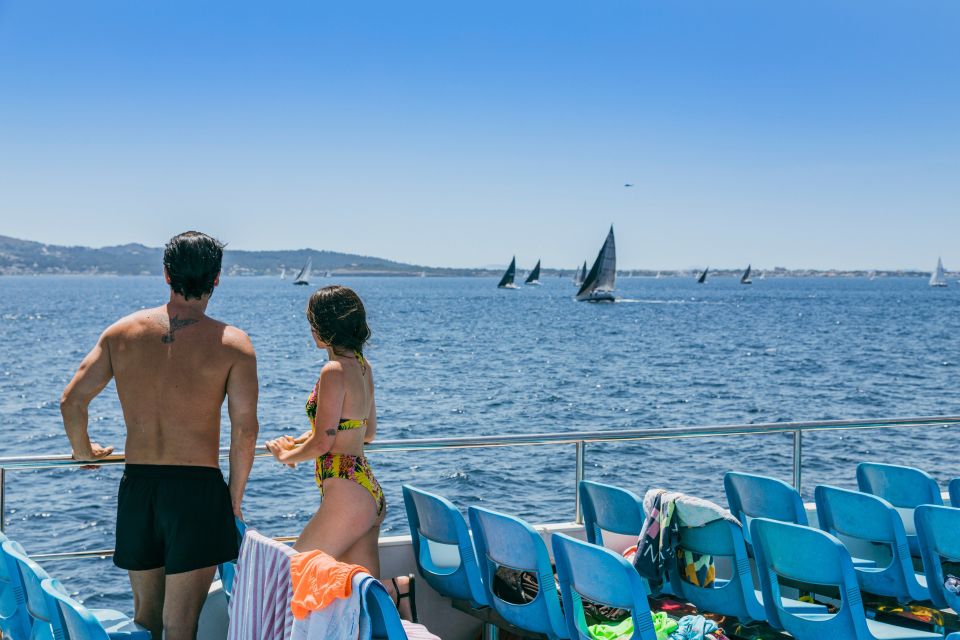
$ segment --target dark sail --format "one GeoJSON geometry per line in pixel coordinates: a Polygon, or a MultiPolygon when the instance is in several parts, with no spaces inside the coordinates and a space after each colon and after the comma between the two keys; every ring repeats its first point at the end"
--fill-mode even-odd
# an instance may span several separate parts
{"type": "Polygon", "coordinates": [[[498,284],[498,288],[508,288],[514,284],[515,273],[516,271],[515,256],[498,284]]]}
{"type": "Polygon", "coordinates": [[[748,266],[742,276],[740,280],[740,284],[751,284],[752,282],[750,278],[751,272],[751,265],[748,264],[748,266]]]}
{"type": "Polygon", "coordinates": [[[614,289],[616,273],[616,253],[613,227],[611,226],[609,233],[592,267],[586,276],[576,296],[577,300],[587,300],[598,297],[598,293],[607,295],[601,297],[608,300],[612,300],[613,296],[608,294],[614,289]]]}
{"type": "Polygon", "coordinates": [[[539,259],[538,262],[525,281],[525,284],[531,284],[539,281],[541,269],[541,263],[539,259]]]}
{"type": "Polygon", "coordinates": [[[306,263],[294,279],[293,284],[296,285],[308,285],[312,266],[312,257],[308,257],[306,263]]]}
{"type": "Polygon", "coordinates": [[[698,283],[701,284],[705,283],[709,269],[709,267],[707,267],[700,275],[697,280],[698,283]]]}

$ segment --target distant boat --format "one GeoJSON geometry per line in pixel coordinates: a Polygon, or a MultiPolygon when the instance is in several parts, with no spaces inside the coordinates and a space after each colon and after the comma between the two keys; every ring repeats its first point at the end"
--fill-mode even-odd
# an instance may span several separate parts
{"type": "Polygon", "coordinates": [[[615,296],[611,293],[614,288],[616,276],[616,253],[613,226],[611,226],[605,241],[592,267],[586,276],[576,296],[576,301],[588,301],[592,302],[607,301],[615,301],[615,296]]]}
{"type": "Polygon", "coordinates": [[[875,270],[872,270],[868,272],[867,276],[869,280],[873,280],[876,279],[877,275],[875,270]]]}
{"type": "Polygon", "coordinates": [[[580,269],[575,271],[574,278],[574,282],[575,286],[580,287],[583,283],[587,275],[587,264],[585,260],[583,264],[580,269]]]}
{"type": "Polygon", "coordinates": [[[425,278],[426,276],[426,272],[424,271],[419,272],[419,278],[425,278]]]}
{"type": "Polygon", "coordinates": [[[530,273],[526,279],[525,282],[526,285],[541,285],[539,280],[541,271],[541,263],[539,259],[534,268],[530,273]]]}
{"type": "Polygon", "coordinates": [[[280,279],[285,279],[285,268],[282,268],[281,275],[280,274],[280,279]]]}
{"type": "Polygon", "coordinates": [[[740,284],[748,285],[752,284],[752,280],[750,279],[751,269],[751,265],[748,264],[748,266],[742,276],[741,275],[740,284]]]}
{"type": "Polygon", "coordinates": [[[324,276],[325,278],[329,278],[333,277],[333,275],[332,271],[326,270],[324,276]]]}
{"type": "Polygon", "coordinates": [[[661,279],[662,277],[662,273],[659,271],[658,271],[655,277],[655,279],[661,279]]]}
{"type": "Polygon", "coordinates": [[[941,258],[938,257],[938,260],[935,272],[932,275],[929,281],[929,285],[932,287],[946,287],[948,286],[941,258]]]}
{"type": "Polygon", "coordinates": [[[514,256],[509,266],[499,282],[497,286],[502,289],[516,289],[519,287],[514,282],[516,271],[516,265],[515,256],[514,256]]]}
{"type": "Polygon", "coordinates": [[[707,274],[708,276],[709,267],[708,267],[698,276],[697,281],[697,283],[702,284],[706,283],[707,274]]]}
{"type": "Polygon", "coordinates": [[[309,256],[303,267],[293,280],[293,285],[309,285],[309,279],[311,274],[312,264],[312,258],[309,256]]]}

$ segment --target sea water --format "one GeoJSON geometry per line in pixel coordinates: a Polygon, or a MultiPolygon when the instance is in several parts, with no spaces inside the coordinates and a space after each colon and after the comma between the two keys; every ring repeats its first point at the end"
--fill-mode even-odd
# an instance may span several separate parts
{"type": "MultiPolygon", "coordinates": [[[[498,291],[494,278],[337,278],[314,281],[317,286],[334,282],[355,288],[366,304],[373,337],[367,351],[377,382],[378,439],[510,434],[734,423],[959,414],[960,285],[935,290],[918,278],[839,279],[766,278],[744,287],[734,278],[711,278],[702,286],[690,278],[630,278],[618,280],[619,303],[575,303],[569,279],[545,277],[543,286],[498,291]]],[[[0,277],[0,456],[69,453],[58,410],[59,394],[102,330],[119,316],[166,301],[167,289],[159,277],[43,277],[0,277]]],[[[574,446],[548,446],[373,454],[370,461],[386,493],[388,512],[382,535],[408,533],[400,486],[406,482],[441,494],[463,508],[476,503],[539,522],[572,520],[574,513],[574,446]]],[[[303,406],[327,356],[313,345],[303,308],[314,287],[295,287],[280,278],[225,278],[210,302],[209,314],[247,330],[258,352],[261,440],[309,429],[303,406]]],[[[587,445],[585,477],[643,491],[652,486],[671,487],[723,502],[722,475],[731,469],[791,477],[791,435],[772,435],[587,445]]],[[[53,469],[7,472],[5,530],[31,553],[112,549],[120,466],[95,470],[53,469]]],[[[911,429],[811,433],[803,437],[805,495],[818,483],[855,487],[855,463],[868,460],[915,464],[942,481],[959,474],[955,429],[911,429]]],[[[243,509],[248,522],[269,535],[297,535],[320,503],[310,464],[290,470],[265,457],[256,459],[243,509]]],[[[91,606],[133,607],[126,576],[107,559],[43,562],[46,569],[91,606]]],[[[95,442],[123,449],[124,426],[112,384],[90,406],[90,433],[95,442]]],[[[230,432],[224,417],[223,444],[230,432]]]]}

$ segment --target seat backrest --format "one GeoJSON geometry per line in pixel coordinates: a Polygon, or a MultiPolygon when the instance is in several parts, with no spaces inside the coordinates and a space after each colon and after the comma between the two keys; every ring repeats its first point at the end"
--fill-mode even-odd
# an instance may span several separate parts
{"type": "Polygon", "coordinates": [[[797,524],[806,525],[808,521],[801,497],[795,488],[778,479],[765,476],[735,472],[727,472],[724,477],[724,486],[729,508],[733,516],[743,524],[743,532],[746,543],[751,544],[749,523],[751,519],[759,517],[797,524]]]}
{"type": "Polygon", "coordinates": [[[591,543],[603,545],[602,531],[639,537],[645,518],[642,499],[631,491],[611,485],[589,481],[580,481],[578,488],[587,540],[591,543]]]}
{"type": "Polygon", "coordinates": [[[561,533],[555,533],[552,537],[552,544],[562,598],[567,629],[570,639],[592,640],[586,624],[582,601],[583,597],[594,603],[630,610],[634,626],[634,632],[631,638],[638,640],[657,640],[647,597],[647,590],[637,571],[620,555],[597,545],[581,541],[561,533]]]}
{"type": "Polygon", "coordinates": [[[874,640],[868,631],[860,591],[850,555],[840,541],[830,534],[805,526],[761,518],[757,518],[750,524],[758,573],[760,578],[767,621],[774,626],[785,630],[797,638],[816,638],[820,640],[874,640]],[[778,577],[815,585],[832,585],[840,590],[841,606],[833,616],[805,616],[787,611],[782,602],[778,577]]]}
{"type": "Polygon", "coordinates": [[[926,599],[929,595],[916,578],[905,531],[900,516],[891,504],[879,496],[822,485],[815,488],[815,496],[818,517],[821,529],[836,536],[845,536],[875,543],[880,543],[888,547],[892,555],[891,563],[883,569],[855,570],[862,588],[870,593],[894,597],[903,602],[926,599]]]}
{"type": "Polygon", "coordinates": [[[382,584],[377,580],[371,577],[363,582],[361,589],[363,604],[370,617],[371,624],[372,640],[406,640],[407,636],[397,610],[392,599],[382,584]]]}
{"type": "Polygon", "coordinates": [[[16,564],[13,558],[7,555],[4,545],[12,542],[0,532],[0,632],[4,637],[19,638],[25,638],[29,637],[32,622],[26,608],[26,601],[23,587],[16,564]]]}
{"type": "Polygon", "coordinates": [[[487,598],[496,611],[507,621],[525,630],[544,634],[552,638],[567,638],[566,624],[560,606],[555,579],[546,546],[539,534],[528,524],[521,519],[471,505],[468,512],[487,598]],[[537,578],[538,591],[535,599],[523,604],[514,604],[497,596],[494,587],[494,576],[499,566],[533,574],[537,578]]]}
{"type": "MultiPolygon", "coordinates": [[[[218,565],[222,588],[225,596],[229,602],[233,592],[233,585],[236,573],[237,565],[237,561],[235,560],[218,565]]],[[[247,528],[245,523],[239,518],[235,518],[235,522],[240,543],[241,545],[247,528]]]]}
{"type": "Polygon", "coordinates": [[[765,614],[762,606],[756,597],[753,579],[742,528],[726,520],[717,520],[700,527],[688,527],[681,525],[678,530],[677,541],[677,561],[668,565],[672,590],[702,611],[732,616],[745,620],[765,620],[765,614]],[[711,556],[713,561],[719,556],[728,557],[731,564],[731,575],[728,581],[707,587],[694,584],[691,576],[685,576],[679,566],[685,550],[703,556],[711,556]]]}
{"type": "Polygon", "coordinates": [[[960,478],[953,478],[948,485],[948,490],[951,506],[956,508],[960,508],[960,478]]]}
{"type": "Polygon", "coordinates": [[[90,611],[85,607],[68,596],[56,580],[47,578],[42,581],[41,587],[50,602],[55,603],[56,611],[52,621],[54,638],[65,640],[109,640],[108,634],[90,611]]]}
{"type": "Polygon", "coordinates": [[[475,607],[488,606],[489,602],[485,593],[473,543],[461,512],[447,499],[405,484],[402,489],[417,569],[419,573],[432,588],[445,597],[469,601],[475,607]],[[442,549],[457,558],[437,558],[437,551],[442,549]]]}
{"type": "Polygon", "coordinates": [[[939,486],[935,479],[923,470],[905,466],[875,463],[859,463],[856,470],[857,481],[860,491],[881,497],[895,507],[905,509],[912,509],[922,504],[943,505],[939,486]]]}
{"type": "Polygon", "coordinates": [[[35,562],[29,558],[20,543],[8,540],[2,544],[4,553],[15,562],[23,589],[27,611],[32,619],[34,625],[51,625],[55,614],[52,601],[49,600],[42,588],[41,583],[50,576],[35,562]]]}
{"type": "Polygon", "coordinates": [[[942,565],[944,559],[953,562],[960,562],[960,508],[929,505],[919,505],[915,511],[915,520],[925,574],[930,597],[937,608],[950,608],[960,612],[960,595],[947,590],[944,585],[946,580],[942,565]]]}

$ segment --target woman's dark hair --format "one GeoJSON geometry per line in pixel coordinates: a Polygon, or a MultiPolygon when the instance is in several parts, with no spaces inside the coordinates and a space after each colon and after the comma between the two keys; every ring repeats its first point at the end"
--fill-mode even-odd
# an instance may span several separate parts
{"type": "Polygon", "coordinates": [[[163,260],[170,282],[171,289],[188,300],[192,298],[200,299],[205,295],[212,294],[215,281],[221,270],[224,245],[217,240],[205,234],[193,230],[175,236],[166,244],[163,260]]]}
{"type": "Polygon", "coordinates": [[[309,323],[321,341],[331,346],[335,352],[342,350],[362,353],[364,345],[372,334],[366,322],[366,314],[362,301],[354,291],[346,287],[338,285],[330,285],[317,290],[311,297],[308,303],[306,312],[309,323]]]}

